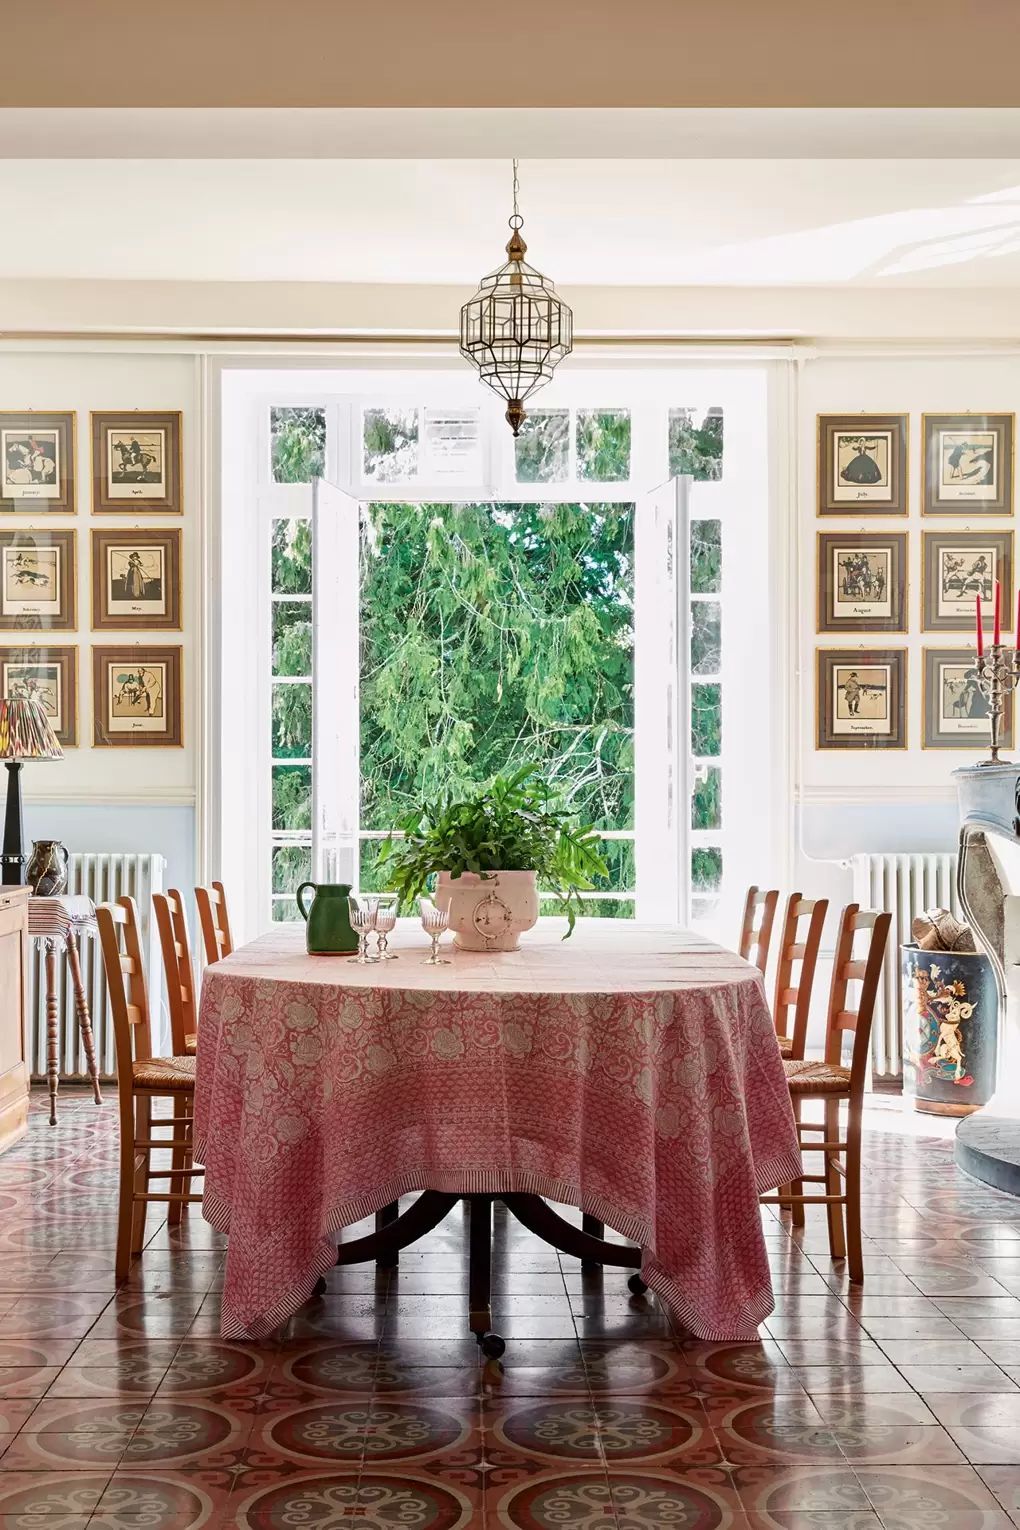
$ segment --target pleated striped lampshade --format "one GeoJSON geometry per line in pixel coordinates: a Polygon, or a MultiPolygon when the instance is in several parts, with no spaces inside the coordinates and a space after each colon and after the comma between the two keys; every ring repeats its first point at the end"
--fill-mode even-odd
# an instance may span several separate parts
{"type": "Polygon", "coordinates": [[[15,698],[0,698],[0,760],[54,760],[63,758],[63,752],[53,730],[42,702],[34,698],[15,698]]]}

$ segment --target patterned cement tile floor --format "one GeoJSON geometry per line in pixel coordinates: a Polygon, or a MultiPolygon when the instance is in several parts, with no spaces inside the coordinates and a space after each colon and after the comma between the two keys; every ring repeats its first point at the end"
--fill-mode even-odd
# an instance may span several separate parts
{"type": "Polygon", "coordinates": [[[216,1337],[224,1244],[193,1209],[177,1232],[151,1217],[147,1249],[126,1289],[113,1289],[116,1111],[68,1092],[55,1131],[35,1107],[28,1137],[0,1160],[0,1530],[200,1530],[320,1530],[457,1530],[461,1527],[576,1527],[580,1530],[765,1530],[991,1530],[1020,1524],[1020,1203],[970,1183],[952,1165],[951,1129],[889,1106],[869,1110],[866,1178],[867,1284],[858,1292],[829,1260],[821,1215],[800,1235],[765,1213],[777,1305],[756,1346],[699,1343],[674,1331],[653,1300],[630,1297],[622,1270],[589,1277],[506,1218],[498,1220],[496,1324],[510,1342],[503,1365],[482,1365],[465,1329],[465,1239],[460,1211],[408,1253],[392,1277],[366,1266],[332,1274],[328,1295],[308,1305],[272,1344],[225,1344],[216,1337]]]}

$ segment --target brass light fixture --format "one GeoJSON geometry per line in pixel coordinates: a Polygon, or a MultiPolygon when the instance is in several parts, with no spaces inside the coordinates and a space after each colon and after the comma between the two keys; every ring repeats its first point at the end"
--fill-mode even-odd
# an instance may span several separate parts
{"type": "Polygon", "coordinates": [[[513,213],[509,220],[512,235],[506,246],[508,261],[481,281],[478,291],[460,310],[460,352],[477,367],[482,381],[508,401],[505,416],[516,438],[526,417],[524,401],[551,379],[555,366],[573,349],[572,310],[557,296],[554,284],[524,260],[527,247],[521,235],[523,220],[518,209],[518,161],[513,159],[513,213]]]}

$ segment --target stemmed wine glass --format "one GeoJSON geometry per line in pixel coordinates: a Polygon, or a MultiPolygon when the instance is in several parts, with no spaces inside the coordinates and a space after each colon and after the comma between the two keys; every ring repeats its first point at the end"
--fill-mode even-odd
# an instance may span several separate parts
{"type": "Polygon", "coordinates": [[[378,899],[376,895],[356,893],[350,895],[348,900],[351,926],[359,938],[359,951],[357,956],[347,959],[362,965],[376,962],[379,958],[375,955],[368,956],[368,937],[376,928],[378,899]]]}
{"type": "Polygon", "coordinates": [[[398,959],[397,953],[388,952],[388,935],[396,926],[398,895],[394,894],[382,894],[377,898],[376,909],[377,957],[381,962],[398,959]]]}
{"type": "Polygon", "coordinates": [[[449,928],[449,910],[436,907],[428,897],[420,896],[418,900],[419,911],[423,930],[430,936],[432,943],[431,955],[422,963],[426,965],[450,964],[449,959],[438,956],[439,943],[444,932],[449,928]]]}

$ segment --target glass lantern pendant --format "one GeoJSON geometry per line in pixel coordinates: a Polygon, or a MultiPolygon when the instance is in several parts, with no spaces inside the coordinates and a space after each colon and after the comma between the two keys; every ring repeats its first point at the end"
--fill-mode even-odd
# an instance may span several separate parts
{"type": "Polygon", "coordinates": [[[475,295],[462,307],[460,317],[460,353],[477,367],[482,381],[508,401],[505,416],[516,438],[526,417],[524,401],[551,379],[556,364],[572,351],[572,312],[556,294],[554,284],[524,260],[527,247],[521,235],[523,220],[518,210],[518,161],[513,160],[513,213],[509,221],[511,236],[506,246],[507,263],[483,278],[475,295]]]}

